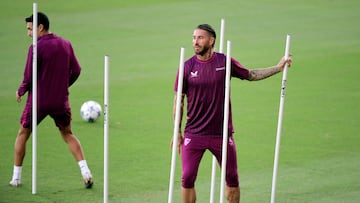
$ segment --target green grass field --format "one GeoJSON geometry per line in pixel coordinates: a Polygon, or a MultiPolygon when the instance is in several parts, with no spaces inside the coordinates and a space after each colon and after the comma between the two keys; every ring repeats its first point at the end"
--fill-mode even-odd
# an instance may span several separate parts
{"type": "MultiPolygon", "coordinates": [[[[282,203],[351,203],[360,202],[360,126],[360,87],[359,76],[360,55],[359,0],[317,0],[289,1],[281,0],[225,1],[203,0],[196,1],[160,0],[125,1],[107,0],[52,1],[38,0],[38,8],[50,17],[51,31],[71,41],[83,68],[82,74],[77,82],[71,89],[70,99],[73,110],[73,131],[80,139],[95,180],[94,188],[90,190],[83,189],[79,168],[59,134],[52,120],[47,118],[38,127],[38,164],[37,195],[31,194],[31,138],[27,146],[28,150],[23,169],[22,188],[13,188],[8,186],[13,166],[13,146],[19,125],[19,119],[24,103],[18,104],[15,100],[15,92],[22,79],[27,50],[32,41],[26,35],[24,18],[32,13],[32,1],[22,0],[15,1],[6,0],[1,3],[0,13],[1,99],[0,113],[0,202],[82,203],[103,201],[103,118],[92,124],[82,121],[79,112],[81,104],[89,99],[103,103],[103,67],[105,54],[110,54],[110,111],[109,202],[141,202],[158,203],[167,202],[171,155],[169,145],[173,129],[172,109],[174,80],[179,62],[180,47],[186,47],[186,59],[193,54],[191,43],[193,27],[201,23],[211,23],[219,33],[221,17],[226,21],[225,39],[232,41],[232,55],[250,69],[274,65],[283,56],[286,34],[292,35],[291,51],[294,62],[288,73],[276,199],[282,203]]],[[[272,174],[280,94],[281,78],[280,74],[269,79],[259,82],[232,80],[232,94],[233,118],[235,127],[242,203],[270,202],[272,174]]],[[[211,164],[212,154],[206,153],[201,164],[196,184],[199,202],[209,202],[211,164]]],[[[178,156],[174,196],[174,202],[180,202],[180,161],[178,156]]],[[[218,169],[217,188],[220,174],[218,169]]]]}

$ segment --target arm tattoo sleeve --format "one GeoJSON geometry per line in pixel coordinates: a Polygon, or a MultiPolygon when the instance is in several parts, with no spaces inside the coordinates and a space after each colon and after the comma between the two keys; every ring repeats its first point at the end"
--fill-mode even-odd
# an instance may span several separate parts
{"type": "Polygon", "coordinates": [[[250,70],[249,76],[248,79],[250,81],[256,81],[264,79],[276,74],[280,72],[280,68],[277,66],[272,66],[274,67],[264,68],[250,70]]]}

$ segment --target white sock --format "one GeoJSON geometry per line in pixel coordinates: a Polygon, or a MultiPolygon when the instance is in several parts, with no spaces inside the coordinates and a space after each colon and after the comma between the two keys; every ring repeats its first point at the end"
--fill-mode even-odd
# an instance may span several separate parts
{"type": "Polygon", "coordinates": [[[16,179],[21,180],[22,166],[16,166],[14,165],[13,171],[13,175],[12,179],[14,180],[16,179]]]}
{"type": "Polygon", "coordinates": [[[90,174],[90,171],[87,164],[86,160],[82,160],[78,162],[81,172],[81,173],[83,176],[87,173],[89,172],[90,174]]]}

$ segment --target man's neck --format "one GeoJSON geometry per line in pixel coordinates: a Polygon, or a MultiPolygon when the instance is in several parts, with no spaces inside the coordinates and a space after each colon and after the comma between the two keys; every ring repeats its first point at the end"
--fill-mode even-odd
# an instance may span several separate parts
{"type": "Polygon", "coordinates": [[[39,33],[39,38],[43,36],[51,33],[50,31],[44,31],[39,33]]]}
{"type": "Polygon", "coordinates": [[[202,55],[197,55],[197,58],[200,60],[205,61],[211,58],[213,53],[213,50],[211,49],[209,49],[209,51],[202,55]]]}

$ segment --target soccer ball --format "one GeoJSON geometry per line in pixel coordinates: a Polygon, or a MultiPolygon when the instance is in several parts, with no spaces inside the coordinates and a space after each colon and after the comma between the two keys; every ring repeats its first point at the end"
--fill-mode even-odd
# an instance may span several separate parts
{"type": "Polygon", "coordinates": [[[82,119],[88,122],[94,122],[100,117],[102,112],[102,108],[101,108],[100,104],[94,101],[86,101],[86,102],[82,104],[80,111],[80,116],[81,114],[82,119]]]}

